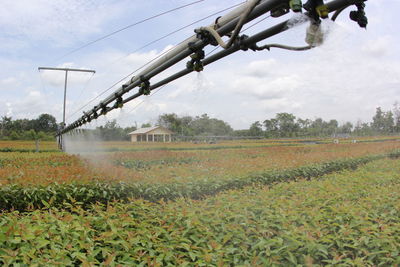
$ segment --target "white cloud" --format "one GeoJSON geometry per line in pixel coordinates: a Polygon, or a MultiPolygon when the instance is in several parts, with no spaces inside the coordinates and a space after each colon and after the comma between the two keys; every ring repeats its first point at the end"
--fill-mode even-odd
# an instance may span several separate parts
{"type": "Polygon", "coordinates": [[[43,113],[57,114],[61,114],[62,110],[62,106],[48,101],[48,99],[40,92],[32,89],[28,89],[26,94],[23,98],[12,101],[8,101],[4,103],[0,103],[0,105],[6,108],[0,109],[1,114],[6,114],[7,116],[11,116],[15,119],[20,118],[35,118],[43,113]]]}
{"type": "Polygon", "coordinates": [[[1,84],[6,86],[13,85],[17,83],[17,79],[14,77],[7,77],[9,78],[2,79],[0,82],[1,84]]]}
{"type": "Polygon", "coordinates": [[[362,46],[362,51],[373,56],[377,56],[377,57],[386,55],[389,51],[391,49],[390,45],[393,41],[387,36],[381,36],[376,39],[368,40],[367,43],[362,46]]]}
{"type": "Polygon", "coordinates": [[[101,32],[101,25],[114,16],[121,12],[120,7],[116,5],[108,3],[93,1],[72,0],[68,1],[56,0],[39,0],[35,1],[25,0],[14,1],[10,0],[4,0],[0,12],[0,28],[3,33],[15,39],[26,38],[37,40],[42,40],[51,41],[55,44],[64,46],[80,39],[80,35],[84,35],[101,32]]]}
{"type": "MultiPolygon", "coordinates": [[[[354,121],[359,118],[365,121],[370,120],[377,105],[389,110],[395,100],[400,100],[400,71],[398,39],[394,32],[387,31],[394,22],[388,20],[395,12],[382,5],[370,2],[374,8],[366,11],[372,14],[367,32],[361,29],[344,15],[338,18],[337,26],[324,25],[332,30],[323,46],[307,52],[292,52],[273,49],[269,52],[240,52],[206,67],[204,72],[176,80],[150,97],[142,97],[126,105],[120,112],[112,113],[103,119],[116,118],[121,125],[132,125],[133,121],[144,122],[152,120],[161,113],[168,112],[194,116],[204,113],[213,114],[227,121],[236,128],[246,128],[251,122],[272,117],[279,112],[291,112],[303,118],[323,117],[354,121]],[[144,99],[144,103],[135,108],[144,99]],[[385,16],[389,11],[392,15],[385,16]]],[[[70,50],[72,42],[85,40],[90,34],[108,32],[116,25],[127,25],[127,20],[119,21],[117,16],[126,2],[89,1],[75,0],[66,2],[61,0],[15,1],[6,0],[0,12],[0,54],[0,65],[4,67],[0,79],[1,98],[0,103],[0,114],[12,114],[21,117],[35,117],[44,112],[53,114],[60,120],[62,112],[62,101],[65,72],[41,72],[45,89],[40,90],[39,78],[36,71],[42,57],[47,56],[47,50],[55,41],[57,46],[66,45],[70,50]],[[11,45],[14,41],[16,49],[36,46],[38,39],[49,44],[41,51],[29,50],[14,57],[9,57],[11,45]],[[23,89],[5,91],[11,87],[23,89]]],[[[164,26],[158,22],[144,27],[142,34],[123,34],[118,40],[77,53],[75,58],[66,58],[64,63],[56,62],[56,66],[95,69],[96,73],[86,88],[85,86],[91,74],[71,73],[68,78],[67,111],[70,114],[114,83],[171,47],[163,44],[150,51],[128,53],[146,41],[147,34],[164,26]]],[[[304,28],[298,27],[277,38],[279,42],[289,45],[304,39],[304,28]]],[[[114,87],[83,109],[88,110],[114,91],[114,87]]],[[[173,44],[181,41],[186,37],[174,36],[173,44]]],[[[150,81],[154,83],[167,74],[163,73],[150,81]]],[[[139,3],[143,6],[154,6],[153,1],[139,3]]],[[[69,119],[74,119],[81,115],[81,111],[69,119]]],[[[173,70],[184,68],[184,62],[173,70]]],[[[206,13],[215,11],[207,4],[208,9],[206,13]]],[[[183,12],[188,21],[194,19],[183,12]]],[[[226,6],[226,2],[211,5],[226,6]]],[[[196,15],[191,8],[190,15],[196,15]]]]}

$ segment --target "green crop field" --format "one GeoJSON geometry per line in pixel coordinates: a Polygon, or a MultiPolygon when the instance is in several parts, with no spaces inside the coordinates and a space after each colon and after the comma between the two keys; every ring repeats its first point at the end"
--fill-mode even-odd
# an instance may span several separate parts
{"type": "Polygon", "coordinates": [[[172,144],[161,147],[130,147],[114,143],[106,146],[123,149],[93,152],[79,156],[53,151],[52,144],[46,144],[49,151],[38,153],[26,151],[27,147],[19,144],[13,149],[10,141],[0,156],[0,265],[11,266],[231,266],[399,266],[400,259],[400,141],[329,144],[304,144],[291,140],[290,144],[274,142],[262,143],[258,141],[239,143],[231,142],[212,145],[172,144]]]}

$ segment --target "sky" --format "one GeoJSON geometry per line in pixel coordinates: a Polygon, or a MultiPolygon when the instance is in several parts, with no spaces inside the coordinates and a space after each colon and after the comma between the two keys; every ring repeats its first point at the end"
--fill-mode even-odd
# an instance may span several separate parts
{"type": "MultiPolygon", "coordinates": [[[[206,113],[210,116],[226,121],[235,129],[246,129],[251,123],[275,117],[276,113],[288,112],[304,119],[336,119],[340,122],[370,122],[377,107],[390,111],[396,101],[400,102],[400,36],[397,31],[396,17],[400,6],[400,0],[368,0],[366,10],[369,21],[367,30],[359,28],[357,24],[348,18],[349,8],[335,22],[325,21],[321,24],[326,37],[322,46],[302,53],[276,49],[261,52],[241,51],[205,67],[204,72],[191,74],[173,82],[147,96],[143,96],[108,114],[91,123],[91,127],[100,126],[108,120],[116,119],[119,125],[124,127],[156,122],[158,115],[166,113],[175,113],[181,116],[196,116],[206,113]]],[[[112,86],[142,66],[161,53],[191,36],[195,28],[211,24],[216,18],[230,11],[216,13],[242,2],[234,0],[205,0],[134,26],[80,49],[75,50],[101,37],[139,21],[174,8],[194,2],[194,0],[145,0],[3,0],[0,15],[0,116],[10,116],[14,119],[26,118],[33,119],[44,113],[53,114],[58,122],[62,122],[64,71],[38,71],[38,67],[62,67],[97,70],[95,74],[68,72],[66,116],[68,125],[119,87],[112,86]],[[174,34],[143,48],[144,45],[207,16],[211,16],[174,34]]],[[[276,43],[303,47],[307,24],[293,28],[259,44],[276,43]]],[[[264,20],[244,32],[248,35],[252,35],[285,19],[297,18],[293,12],[279,18],[271,18],[267,14],[245,25],[244,29],[263,18],[264,20]]],[[[151,80],[155,82],[175,71],[183,69],[188,59],[151,80]]]]}

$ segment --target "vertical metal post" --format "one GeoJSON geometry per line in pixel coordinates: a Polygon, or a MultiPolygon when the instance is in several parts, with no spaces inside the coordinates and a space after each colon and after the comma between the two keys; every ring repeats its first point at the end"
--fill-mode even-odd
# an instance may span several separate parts
{"type": "Polygon", "coordinates": [[[63,114],[63,127],[65,127],[66,123],[66,98],[67,82],[68,74],[68,70],[65,71],[65,76],[64,93],[64,97],[63,114]]]}
{"type": "MultiPolygon", "coordinates": [[[[63,109],[63,116],[62,129],[65,128],[66,124],[66,99],[67,83],[68,75],[68,71],[66,68],[65,73],[64,91],[63,109]]],[[[64,150],[64,146],[63,137],[61,134],[59,137],[59,147],[63,152],[64,150]]]]}
{"type": "MultiPolygon", "coordinates": [[[[80,69],[64,68],[43,67],[39,67],[38,70],[50,70],[65,71],[65,76],[64,91],[63,110],[63,119],[61,127],[61,129],[65,128],[66,124],[66,95],[67,85],[68,73],[69,71],[82,72],[86,72],[95,73],[95,71],[93,70],[80,69]]],[[[59,135],[58,138],[58,144],[60,149],[63,150],[64,150],[64,145],[62,135],[59,135]]]]}

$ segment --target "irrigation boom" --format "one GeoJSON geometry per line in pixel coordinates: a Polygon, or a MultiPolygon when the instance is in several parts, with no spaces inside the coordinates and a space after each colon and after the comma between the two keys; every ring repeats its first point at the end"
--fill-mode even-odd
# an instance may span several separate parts
{"type": "Polygon", "coordinates": [[[350,19],[356,21],[360,27],[366,27],[367,21],[364,10],[366,0],[334,0],[324,4],[323,0],[309,0],[303,5],[301,0],[250,0],[218,19],[211,25],[195,29],[195,34],[175,47],[132,78],[92,108],[84,113],[81,117],[58,132],[58,137],[91,121],[97,119],[100,115],[104,115],[114,109],[121,108],[126,103],[142,95],[149,95],[155,89],[194,71],[202,71],[205,66],[234,53],[241,50],[248,50],[259,51],[273,47],[297,51],[311,49],[320,43],[319,37],[321,19],[327,19],[330,13],[334,13],[331,19],[335,20],[340,13],[348,7],[353,6],[357,9],[350,12],[350,19]],[[284,21],[251,36],[239,35],[241,28],[247,23],[269,12],[272,18],[281,16],[291,11],[301,13],[304,9],[307,20],[300,20],[296,23],[304,23],[309,21],[310,25],[307,40],[308,45],[303,47],[293,47],[276,44],[258,46],[257,43],[289,29],[289,20],[284,21]],[[158,82],[151,84],[151,79],[167,69],[188,57],[190,58],[184,69],[158,82]],[[206,58],[203,49],[208,45],[221,46],[223,50],[206,58]],[[223,35],[229,38],[227,42],[222,41],[223,35]],[[135,93],[128,95],[134,88],[138,88],[135,93]]]}

